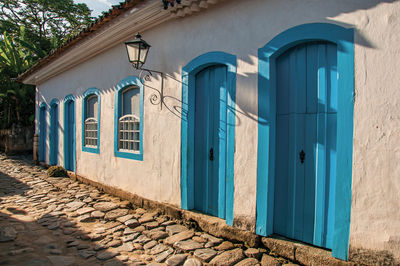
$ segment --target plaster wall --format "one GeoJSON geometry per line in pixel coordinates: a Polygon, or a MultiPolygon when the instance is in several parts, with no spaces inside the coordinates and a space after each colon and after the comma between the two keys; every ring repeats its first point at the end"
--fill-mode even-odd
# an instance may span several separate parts
{"type": "MultiPolygon", "coordinates": [[[[144,114],[143,161],[118,158],[113,155],[114,131],[114,86],[125,77],[139,74],[128,64],[125,48],[122,42],[105,52],[43,83],[38,85],[37,106],[43,101],[49,103],[54,98],[62,99],[70,93],[76,96],[76,129],[77,173],[105,184],[115,186],[149,199],[180,206],[180,175],[181,69],[191,60],[201,54],[212,51],[223,51],[237,56],[237,87],[236,104],[234,226],[254,231],[256,210],[257,128],[257,50],[282,31],[297,25],[314,22],[332,23],[355,29],[355,97],[351,224],[350,247],[380,250],[390,250],[395,256],[400,257],[400,165],[400,116],[398,111],[400,107],[400,76],[396,73],[400,66],[400,1],[354,0],[268,0],[226,1],[198,14],[170,21],[141,33],[152,46],[145,67],[162,71],[168,74],[164,89],[165,105],[161,108],[151,104],[149,99],[154,90],[160,88],[160,78],[156,75],[144,85],[144,114]],[[82,152],[81,133],[81,95],[89,87],[97,87],[101,92],[100,155],[82,152]]],[[[59,163],[63,165],[62,147],[63,115],[63,104],[60,103],[60,148],[59,163]]],[[[48,162],[48,143],[45,155],[48,162]]]]}

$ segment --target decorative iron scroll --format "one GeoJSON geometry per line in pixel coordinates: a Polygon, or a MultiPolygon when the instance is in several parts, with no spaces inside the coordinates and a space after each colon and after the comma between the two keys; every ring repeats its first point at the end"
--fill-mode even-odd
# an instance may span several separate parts
{"type": "MultiPolygon", "coordinates": [[[[159,103],[162,109],[163,91],[164,82],[163,81],[164,77],[163,73],[155,71],[153,71],[161,75],[162,81],[161,86],[161,90],[158,90],[149,86],[144,85],[149,88],[153,89],[155,92],[150,95],[149,99],[151,104],[155,105],[159,105],[159,103]]],[[[146,81],[151,81],[151,79],[153,76],[152,72],[151,70],[145,69],[141,69],[141,71],[139,75],[139,77],[143,82],[146,81]]]]}

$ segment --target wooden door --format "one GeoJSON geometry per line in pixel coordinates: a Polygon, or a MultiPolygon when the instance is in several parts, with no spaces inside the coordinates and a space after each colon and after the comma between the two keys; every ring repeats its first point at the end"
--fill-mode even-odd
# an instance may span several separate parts
{"type": "Polygon", "coordinates": [[[39,108],[39,161],[45,161],[46,147],[46,125],[47,127],[46,118],[46,108],[43,106],[39,108]]]}
{"type": "Polygon", "coordinates": [[[226,66],[218,66],[206,67],[196,75],[195,96],[195,133],[194,156],[195,164],[194,169],[195,173],[194,188],[194,197],[195,201],[194,206],[196,210],[222,218],[225,218],[225,188],[226,164],[225,160],[226,146],[226,98],[227,100],[226,87],[227,71],[226,66]]]}
{"type": "Polygon", "coordinates": [[[55,104],[51,106],[50,113],[50,165],[57,165],[58,161],[58,122],[58,104],[55,104]]]}
{"type": "Polygon", "coordinates": [[[74,167],[75,163],[74,161],[75,145],[75,108],[74,104],[75,105],[74,101],[71,100],[66,103],[66,129],[65,127],[66,140],[64,144],[65,152],[65,168],[70,171],[74,171],[74,167]]]}
{"type": "Polygon", "coordinates": [[[337,48],[335,44],[324,42],[312,42],[296,46],[280,55],[276,62],[277,77],[276,148],[274,214],[274,233],[323,247],[332,248],[333,228],[335,203],[336,155],[337,107],[337,48]]]}

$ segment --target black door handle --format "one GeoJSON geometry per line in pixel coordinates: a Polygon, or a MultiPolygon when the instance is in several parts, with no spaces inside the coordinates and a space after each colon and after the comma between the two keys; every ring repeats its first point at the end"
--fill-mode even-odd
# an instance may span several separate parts
{"type": "Polygon", "coordinates": [[[304,151],[305,150],[301,150],[301,152],[299,154],[301,164],[303,164],[305,159],[305,155],[306,155],[304,151]]]}
{"type": "Polygon", "coordinates": [[[209,151],[209,160],[212,161],[214,160],[213,148],[212,147],[209,151]]]}

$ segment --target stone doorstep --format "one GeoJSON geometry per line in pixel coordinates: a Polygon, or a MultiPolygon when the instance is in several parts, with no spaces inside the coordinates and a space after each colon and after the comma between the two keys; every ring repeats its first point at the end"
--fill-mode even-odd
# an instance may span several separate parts
{"type": "MultiPolygon", "coordinates": [[[[277,255],[305,265],[356,265],[353,263],[343,261],[332,257],[331,252],[324,249],[311,246],[291,240],[279,237],[264,237],[227,225],[224,219],[194,212],[180,209],[169,204],[152,201],[114,187],[103,184],[75,174],[74,172],[67,171],[70,178],[95,187],[101,191],[131,202],[134,206],[150,210],[156,210],[175,219],[180,219],[187,223],[196,222],[201,230],[214,236],[226,239],[235,242],[242,242],[251,247],[259,247],[260,242],[277,255]]],[[[42,163],[41,164],[47,167],[49,166],[42,163]]]]}
{"type": "Polygon", "coordinates": [[[262,237],[261,242],[262,240],[263,245],[269,249],[273,253],[277,255],[304,265],[356,265],[351,262],[342,261],[331,256],[331,251],[316,247],[292,240],[290,240],[280,236],[273,236],[269,237],[262,237]]]}

